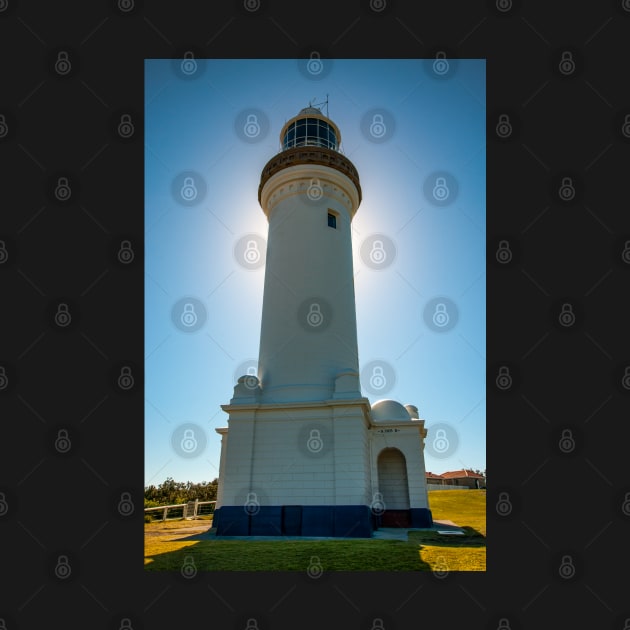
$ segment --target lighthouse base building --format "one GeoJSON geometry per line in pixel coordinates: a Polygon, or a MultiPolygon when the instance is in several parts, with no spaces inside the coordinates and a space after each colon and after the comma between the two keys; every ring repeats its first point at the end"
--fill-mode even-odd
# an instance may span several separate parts
{"type": "Polygon", "coordinates": [[[310,105],[285,124],[280,135],[282,150],[264,166],[257,197],[269,221],[258,368],[258,376],[240,376],[229,404],[221,406],[229,414],[228,427],[216,429],[221,436],[219,483],[214,522],[218,536],[305,536],[370,537],[378,527],[430,527],[433,521],[429,510],[424,459],[425,427],[416,407],[386,399],[372,404],[362,395],[359,379],[351,231],[351,221],[362,199],[357,169],[339,150],[340,132],[336,124],[310,105]]]}
{"type": "MultiPolygon", "coordinates": [[[[330,400],[307,403],[259,404],[255,399],[261,395],[259,386],[252,392],[245,383],[246,377],[242,377],[235,388],[234,397],[223,409],[229,413],[229,428],[216,429],[222,437],[218,495],[214,521],[217,535],[238,536],[292,535],[299,536],[370,537],[378,527],[431,527],[432,519],[428,504],[423,450],[426,431],[415,407],[385,399],[371,406],[366,398],[345,399],[341,390],[330,400]]],[[[344,374],[335,383],[342,388],[343,382],[358,376],[344,374]]]]}

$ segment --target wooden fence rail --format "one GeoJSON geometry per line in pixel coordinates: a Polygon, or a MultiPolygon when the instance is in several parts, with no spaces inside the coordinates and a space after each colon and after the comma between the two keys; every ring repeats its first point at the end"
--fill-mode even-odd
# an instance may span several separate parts
{"type": "MultiPolygon", "coordinates": [[[[145,514],[155,511],[162,511],[162,521],[166,521],[169,509],[182,509],[182,518],[191,519],[196,518],[202,513],[198,506],[210,505],[212,506],[210,510],[205,513],[212,514],[217,501],[200,501],[196,499],[196,500],[181,504],[170,505],[144,508],[145,514]]],[[[180,517],[171,517],[175,519],[180,517]]]]}

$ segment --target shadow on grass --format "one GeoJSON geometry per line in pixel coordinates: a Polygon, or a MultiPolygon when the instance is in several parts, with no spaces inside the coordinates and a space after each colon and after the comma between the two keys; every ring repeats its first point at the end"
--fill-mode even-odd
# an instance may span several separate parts
{"type": "Polygon", "coordinates": [[[465,535],[441,535],[436,531],[410,532],[409,541],[415,543],[422,561],[426,563],[431,571],[451,571],[455,572],[486,571],[486,540],[485,536],[472,527],[462,527],[465,535]]]}
{"type": "Polygon", "coordinates": [[[312,541],[290,540],[275,541],[254,540],[214,540],[205,532],[159,542],[145,540],[145,556],[149,561],[144,568],[150,571],[180,571],[184,565],[191,566],[191,561],[197,571],[297,571],[306,573],[316,558],[323,571],[379,571],[383,572],[402,571],[432,571],[429,565],[420,558],[418,541],[359,539],[312,541]]]}
{"type": "Polygon", "coordinates": [[[451,548],[454,547],[486,547],[486,537],[476,529],[466,526],[459,528],[464,531],[464,535],[444,535],[440,534],[436,531],[416,531],[409,532],[409,541],[420,545],[443,546],[451,548]]]}

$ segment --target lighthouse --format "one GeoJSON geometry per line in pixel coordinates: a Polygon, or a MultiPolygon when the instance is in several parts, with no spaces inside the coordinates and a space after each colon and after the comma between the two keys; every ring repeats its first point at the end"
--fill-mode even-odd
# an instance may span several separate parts
{"type": "Polygon", "coordinates": [[[258,368],[258,374],[240,376],[229,404],[221,406],[228,415],[228,427],[215,429],[221,436],[219,483],[214,521],[217,536],[268,535],[370,537],[376,528],[386,526],[426,527],[432,524],[426,487],[423,450],[426,430],[415,406],[384,399],[371,405],[360,391],[351,225],[363,197],[358,172],[350,160],[340,151],[341,129],[317,108],[309,105],[285,123],[280,132],[280,151],[263,166],[257,198],[268,221],[268,232],[258,368]]]}

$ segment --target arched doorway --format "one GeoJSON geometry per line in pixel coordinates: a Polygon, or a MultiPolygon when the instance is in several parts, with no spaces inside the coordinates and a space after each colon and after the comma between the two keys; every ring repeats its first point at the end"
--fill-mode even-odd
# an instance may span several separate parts
{"type": "Polygon", "coordinates": [[[385,511],[382,516],[380,526],[385,527],[411,527],[410,512],[410,507],[406,460],[402,452],[398,449],[389,447],[382,450],[379,454],[377,464],[379,491],[382,495],[385,506],[385,511]]]}

